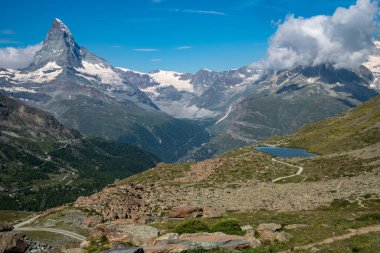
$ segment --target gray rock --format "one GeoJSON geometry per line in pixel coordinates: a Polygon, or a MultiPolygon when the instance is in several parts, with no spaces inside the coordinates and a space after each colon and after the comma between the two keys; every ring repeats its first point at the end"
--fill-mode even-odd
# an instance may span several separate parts
{"type": "Polygon", "coordinates": [[[9,231],[13,230],[13,226],[6,222],[0,221],[0,232],[9,231]]]}
{"type": "Polygon", "coordinates": [[[244,231],[254,230],[254,228],[250,225],[244,225],[246,226],[242,226],[241,229],[244,231]]]}
{"type": "Polygon", "coordinates": [[[272,223],[262,223],[264,224],[259,224],[259,225],[257,229],[259,232],[264,231],[269,231],[274,232],[282,229],[282,226],[278,224],[272,223]]]}
{"type": "Polygon", "coordinates": [[[290,241],[293,237],[292,235],[286,232],[282,231],[278,233],[277,232],[275,239],[277,240],[275,241],[282,242],[286,242],[290,241]]]}
{"type": "Polygon", "coordinates": [[[291,224],[284,226],[284,229],[290,230],[299,229],[310,227],[310,225],[306,224],[291,224]]]}
{"type": "Polygon", "coordinates": [[[0,235],[0,252],[1,252],[24,253],[27,249],[29,247],[29,243],[25,240],[25,235],[21,233],[10,231],[12,232],[1,232],[0,235]]]}
{"type": "Polygon", "coordinates": [[[143,248],[137,247],[129,247],[121,246],[121,245],[106,251],[102,251],[105,253],[144,253],[144,252],[143,248]]]}

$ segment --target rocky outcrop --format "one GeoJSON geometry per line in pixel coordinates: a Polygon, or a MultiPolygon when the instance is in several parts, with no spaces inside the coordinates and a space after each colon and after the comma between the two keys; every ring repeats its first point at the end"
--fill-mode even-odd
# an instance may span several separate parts
{"type": "Polygon", "coordinates": [[[98,224],[102,223],[104,221],[102,216],[96,215],[90,215],[92,216],[87,216],[83,219],[82,223],[86,226],[89,227],[93,227],[97,225],[98,224]]]}
{"type": "Polygon", "coordinates": [[[102,252],[103,253],[144,253],[144,252],[143,248],[139,247],[133,247],[117,246],[119,247],[102,252]]]}
{"type": "Polygon", "coordinates": [[[10,231],[13,230],[13,226],[6,222],[0,221],[0,232],[10,231]]]}
{"type": "Polygon", "coordinates": [[[257,229],[259,232],[262,231],[267,231],[274,232],[282,229],[282,226],[278,224],[272,223],[262,223],[264,224],[259,224],[259,227],[258,225],[257,229]]]}
{"type": "Polygon", "coordinates": [[[246,237],[233,235],[229,235],[219,232],[214,233],[206,233],[184,234],[178,236],[178,234],[170,234],[164,235],[159,238],[155,239],[154,245],[143,247],[145,252],[153,253],[185,252],[184,251],[200,249],[208,250],[217,248],[240,249],[244,249],[250,247],[250,242],[246,237]]]}
{"type": "Polygon", "coordinates": [[[260,235],[261,236],[257,239],[262,243],[267,243],[282,242],[286,242],[290,241],[293,237],[292,235],[284,231],[279,231],[282,230],[282,225],[277,224],[273,223],[262,223],[264,224],[260,224],[257,228],[257,230],[260,235]]]}
{"type": "Polygon", "coordinates": [[[285,226],[284,225],[284,229],[289,230],[293,230],[305,228],[310,227],[310,225],[306,224],[290,224],[285,226]]]}
{"type": "Polygon", "coordinates": [[[9,232],[1,232],[0,235],[0,252],[9,253],[25,253],[29,246],[29,244],[25,239],[25,235],[21,233],[11,231],[9,232]]]}
{"type": "Polygon", "coordinates": [[[109,223],[105,224],[101,224],[96,226],[90,233],[90,238],[99,238],[105,236],[111,244],[125,243],[129,243],[129,244],[142,246],[147,245],[151,245],[155,238],[159,237],[159,230],[156,228],[150,226],[124,223],[109,223]]]}
{"type": "MultiPolygon", "coordinates": [[[[82,197],[78,198],[74,205],[75,207],[86,208],[94,211],[103,215],[104,219],[109,221],[118,220],[128,220],[135,223],[144,224],[149,221],[154,220],[155,215],[150,204],[145,201],[144,195],[149,194],[144,188],[138,185],[130,184],[125,185],[120,185],[116,187],[110,187],[106,188],[101,192],[88,197],[82,197]]],[[[92,217],[83,221],[93,226],[96,222],[101,223],[101,218],[92,217]]]]}
{"type": "Polygon", "coordinates": [[[198,207],[195,207],[183,206],[181,207],[176,207],[171,210],[167,216],[169,217],[167,218],[184,218],[195,217],[199,217],[203,215],[203,209],[198,207]]]}

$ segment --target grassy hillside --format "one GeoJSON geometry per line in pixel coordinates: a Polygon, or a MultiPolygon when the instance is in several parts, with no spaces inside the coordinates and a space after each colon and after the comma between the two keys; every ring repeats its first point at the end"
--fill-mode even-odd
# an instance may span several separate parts
{"type": "Polygon", "coordinates": [[[270,140],[270,142],[276,143],[280,142],[287,146],[291,146],[307,148],[309,151],[321,154],[327,154],[354,150],[370,146],[380,142],[380,95],[366,102],[362,105],[347,112],[339,116],[330,118],[313,124],[308,125],[300,129],[296,134],[285,137],[275,137],[270,140]]]}
{"type": "Polygon", "coordinates": [[[123,178],[142,171],[154,166],[159,159],[153,155],[131,145],[113,142],[98,138],[84,138],[76,131],[67,129],[49,114],[27,106],[4,95],[0,94],[0,195],[1,209],[20,210],[31,210],[36,211],[74,201],[78,196],[91,194],[99,190],[116,179],[123,178]]]}

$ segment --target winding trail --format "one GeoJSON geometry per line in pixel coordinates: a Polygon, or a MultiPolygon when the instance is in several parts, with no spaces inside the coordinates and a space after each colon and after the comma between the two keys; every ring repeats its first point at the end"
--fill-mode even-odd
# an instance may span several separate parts
{"type": "Polygon", "coordinates": [[[380,225],[373,225],[371,226],[363,227],[355,229],[351,229],[349,230],[350,232],[346,234],[338,236],[331,237],[326,239],[319,242],[307,244],[308,245],[298,246],[294,247],[294,250],[289,250],[279,252],[281,253],[287,253],[292,252],[295,250],[307,250],[317,246],[321,246],[326,244],[330,244],[335,242],[344,240],[349,239],[354,236],[367,234],[370,233],[376,232],[380,232],[380,225]]]}
{"type": "Polygon", "coordinates": [[[74,232],[69,231],[60,229],[44,227],[23,227],[26,225],[31,223],[40,217],[40,215],[38,215],[31,217],[31,218],[19,223],[15,225],[14,226],[14,230],[21,231],[40,231],[54,233],[60,234],[73,238],[77,240],[82,241],[86,240],[86,237],[83,236],[74,232]]]}
{"type": "Polygon", "coordinates": [[[279,161],[274,158],[272,158],[272,161],[282,164],[292,167],[298,168],[298,169],[297,173],[296,173],[292,175],[291,175],[277,178],[273,180],[272,179],[272,183],[275,183],[276,182],[284,179],[293,177],[298,176],[303,172],[304,168],[300,166],[293,165],[285,162],[279,161]]]}

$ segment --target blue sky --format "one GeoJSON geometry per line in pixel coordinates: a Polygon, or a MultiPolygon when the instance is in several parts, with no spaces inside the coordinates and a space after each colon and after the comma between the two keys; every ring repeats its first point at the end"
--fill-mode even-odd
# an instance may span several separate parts
{"type": "Polygon", "coordinates": [[[320,14],[331,15],[338,6],[347,7],[355,3],[354,0],[212,0],[128,0],[121,1],[111,0],[94,0],[90,1],[68,0],[63,1],[53,0],[2,0],[0,11],[0,47],[22,47],[36,44],[43,40],[54,18],[60,18],[71,30],[78,44],[109,61],[113,65],[144,71],[149,71],[155,69],[162,69],[193,72],[203,67],[214,70],[224,70],[244,66],[265,57],[269,38],[276,30],[274,23],[285,18],[289,13],[298,16],[309,17],[320,14]]]}

